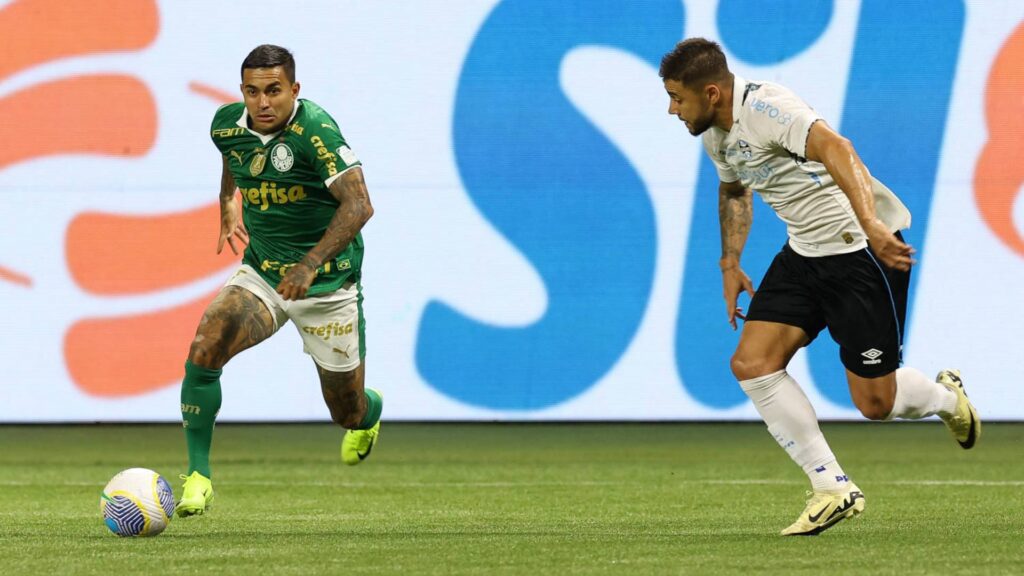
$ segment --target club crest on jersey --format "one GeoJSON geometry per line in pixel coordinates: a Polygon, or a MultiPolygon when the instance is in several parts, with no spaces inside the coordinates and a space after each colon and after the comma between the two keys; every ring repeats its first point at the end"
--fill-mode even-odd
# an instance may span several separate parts
{"type": "Polygon", "coordinates": [[[752,152],[748,143],[742,139],[738,141],[739,150],[740,148],[740,153],[745,160],[752,160],[752,152]]]}
{"type": "Polygon", "coordinates": [[[271,150],[270,157],[273,167],[279,172],[287,172],[294,166],[294,156],[289,146],[284,143],[277,143],[271,150]]]}
{"type": "Polygon", "coordinates": [[[265,151],[261,149],[257,149],[250,164],[250,174],[253,176],[257,176],[262,173],[265,167],[266,157],[265,151]]]}

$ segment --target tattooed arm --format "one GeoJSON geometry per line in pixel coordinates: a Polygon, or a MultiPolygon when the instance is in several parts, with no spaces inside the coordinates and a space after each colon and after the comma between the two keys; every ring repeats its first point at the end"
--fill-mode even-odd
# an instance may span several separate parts
{"type": "Polygon", "coordinates": [[[220,235],[217,247],[217,254],[220,254],[226,241],[235,255],[239,254],[239,249],[245,247],[250,239],[240,216],[240,210],[236,194],[236,183],[230,171],[227,157],[222,157],[222,177],[219,196],[221,211],[221,222],[220,235]],[[238,246],[234,243],[239,242],[238,246]]]}
{"type": "Polygon", "coordinates": [[[745,291],[752,296],[754,292],[752,284],[749,278],[740,266],[740,257],[747,238],[752,220],[752,192],[737,182],[719,182],[719,214],[721,233],[722,256],[719,263],[723,276],[723,294],[727,308],[728,321],[735,330],[737,326],[736,318],[745,319],[741,308],[737,307],[739,292],[745,291]]]}
{"type": "Polygon", "coordinates": [[[357,166],[347,171],[331,183],[328,189],[340,204],[320,241],[311,249],[299,263],[289,269],[277,287],[277,291],[284,299],[293,300],[304,298],[315,277],[317,268],[343,251],[373,214],[373,210],[363,176],[362,169],[357,166]]]}

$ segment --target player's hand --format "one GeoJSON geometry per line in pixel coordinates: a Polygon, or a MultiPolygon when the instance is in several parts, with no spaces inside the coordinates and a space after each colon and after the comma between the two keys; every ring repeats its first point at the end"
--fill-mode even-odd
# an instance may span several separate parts
{"type": "Polygon", "coordinates": [[[752,297],[754,293],[753,285],[748,275],[739,267],[738,263],[723,263],[721,267],[723,276],[723,295],[726,304],[728,320],[733,329],[737,329],[737,318],[742,320],[746,319],[743,309],[737,305],[739,294],[745,292],[752,297]]]}
{"type": "Polygon", "coordinates": [[[915,251],[911,246],[902,242],[880,222],[876,221],[869,229],[865,228],[869,245],[872,251],[882,262],[887,267],[907,272],[916,261],[912,257],[915,251]]]}
{"type": "Polygon", "coordinates": [[[216,253],[221,254],[226,241],[235,255],[240,254],[240,250],[245,248],[249,242],[249,235],[244,226],[240,213],[240,207],[237,200],[237,196],[233,196],[228,200],[221,200],[221,224],[216,253]]]}
{"type": "Polygon", "coordinates": [[[281,281],[278,285],[276,291],[284,300],[299,300],[304,298],[316,276],[316,272],[314,268],[304,263],[299,263],[288,269],[281,281]]]}

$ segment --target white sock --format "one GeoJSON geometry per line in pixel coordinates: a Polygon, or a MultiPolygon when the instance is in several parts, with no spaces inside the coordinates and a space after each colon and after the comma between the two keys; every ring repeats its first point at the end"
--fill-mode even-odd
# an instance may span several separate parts
{"type": "Polygon", "coordinates": [[[770,433],[796,464],[800,466],[809,477],[814,491],[836,491],[842,489],[849,480],[838,464],[819,427],[814,409],[798,384],[784,369],[774,373],[751,379],[740,381],[742,387],[767,425],[770,433]]]}
{"type": "Polygon", "coordinates": [[[928,377],[916,368],[903,367],[896,370],[896,393],[892,412],[886,417],[887,421],[895,418],[908,419],[919,419],[934,415],[946,416],[952,413],[955,409],[957,401],[957,395],[949,389],[928,377]]]}

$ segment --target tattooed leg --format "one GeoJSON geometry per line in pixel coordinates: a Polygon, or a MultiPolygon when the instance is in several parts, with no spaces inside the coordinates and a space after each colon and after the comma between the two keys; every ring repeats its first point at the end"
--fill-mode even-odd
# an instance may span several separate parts
{"type": "Polygon", "coordinates": [[[365,415],[367,408],[367,401],[364,392],[365,360],[353,370],[348,372],[334,372],[325,370],[317,364],[316,366],[320,379],[323,396],[328,407],[333,421],[343,427],[350,429],[357,427],[365,415]]]}
{"type": "Polygon", "coordinates": [[[273,317],[265,305],[252,292],[236,286],[227,286],[222,289],[204,313],[190,348],[181,390],[181,410],[189,458],[189,481],[185,484],[184,493],[177,509],[179,517],[200,514],[208,507],[212,495],[210,457],[215,420],[221,406],[222,396],[220,380],[221,368],[236,354],[266,339],[275,331],[273,317]]]}
{"type": "Polygon", "coordinates": [[[220,369],[234,356],[266,339],[275,332],[274,320],[270,312],[261,300],[248,290],[235,286],[225,286],[207,308],[201,320],[189,352],[189,360],[192,364],[212,369],[220,369]]]}

